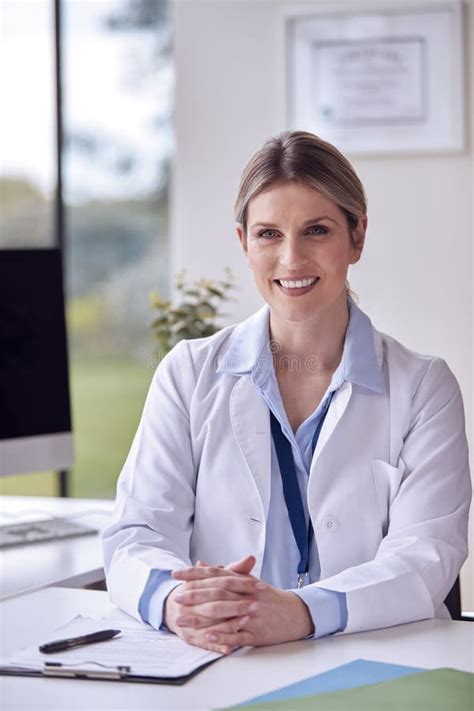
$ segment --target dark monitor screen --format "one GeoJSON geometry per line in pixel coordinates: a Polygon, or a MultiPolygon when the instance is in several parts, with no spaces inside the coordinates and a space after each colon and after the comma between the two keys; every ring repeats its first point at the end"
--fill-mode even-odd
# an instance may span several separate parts
{"type": "MultiPolygon", "coordinates": [[[[58,249],[0,250],[0,449],[5,441],[14,442],[17,453],[20,444],[19,439],[25,438],[25,447],[29,438],[44,451],[45,442],[42,436],[71,432],[66,325],[65,320],[61,253],[58,249]]],[[[42,460],[33,462],[31,472],[40,469],[44,464],[42,460]]],[[[17,473],[3,470],[0,465],[0,473],[17,473]]],[[[8,454],[4,446],[3,454],[6,458],[8,454]]],[[[8,468],[3,460],[3,469],[8,468]]]]}

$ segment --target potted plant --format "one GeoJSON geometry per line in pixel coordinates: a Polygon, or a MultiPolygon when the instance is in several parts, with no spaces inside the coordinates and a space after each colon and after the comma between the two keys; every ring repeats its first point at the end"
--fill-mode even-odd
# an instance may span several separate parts
{"type": "Polygon", "coordinates": [[[185,272],[178,273],[176,284],[176,297],[174,301],[162,299],[156,291],[152,291],[150,295],[150,307],[156,312],[156,316],[151,325],[157,342],[160,359],[169,352],[174,345],[183,339],[191,339],[209,336],[221,329],[216,320],[225,315],[220,310],[222,304],[231,299],[229,292],[235,287],[231,269],[225,268],[225,279],[217,281],[205,278],[199,279],[191,283],[186,283],[185,272]]]}

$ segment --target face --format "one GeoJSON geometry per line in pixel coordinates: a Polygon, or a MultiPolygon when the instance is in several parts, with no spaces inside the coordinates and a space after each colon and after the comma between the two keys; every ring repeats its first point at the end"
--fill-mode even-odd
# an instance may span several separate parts
{"type": "Polygon", "coordinates": [[[358,262],[363,246],[367,222],[366,218],[361,218],[356,229],[350,232],[346,217],[339,207],[315,188],[302,184],[291,182],[277,185],[258,195],[248,204],[247,235],[241,225],[237,225],[237,233],[251,269],[258,289],[274,314],[287,320],[300,321],[315,318],[324,311],[345,303],[346,297],[345,284],[349,265],[358,262]]]}

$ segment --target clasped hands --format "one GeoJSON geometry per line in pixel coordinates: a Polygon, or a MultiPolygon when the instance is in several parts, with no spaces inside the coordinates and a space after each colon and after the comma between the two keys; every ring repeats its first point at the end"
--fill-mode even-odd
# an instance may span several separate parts
{"type": "Polygon", "coordinates": [[[303,638],[314,632],[314,626],[308,608],[299,596],[290,591],[281,590],[265,583],[249,574],[256,562],[254,556],[249,556],[227,566],[211,566],[198,560],[196,566],[172,572],[172,578],[183,582],[168,595],[165,604],[163,619],[168,628],[186,642],[213,651],[228,655],[235,647],[248,645],[255,646],[271,645],[303,638]]]}

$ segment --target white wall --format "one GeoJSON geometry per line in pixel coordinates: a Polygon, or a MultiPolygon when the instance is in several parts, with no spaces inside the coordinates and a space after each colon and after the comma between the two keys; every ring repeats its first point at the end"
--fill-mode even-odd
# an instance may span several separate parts
{"type": "MultiPolygon", "coordinates": [[[[276,0],[175,0],[173,7],[177,82],[175,115],[177,146],[173,180],[172,225],[172,271],[185,268],[190,276],[222,277],[224,266],[231,266],[239,284],[238,301],[227,309],[236,321],[248,315],[261,305],[235,236],[232,208],[242,168],[252,152],[269,136],[285,128],[284,106],[282,8],[291,4],[276,0]]],[[[351,285],[376,326],[415,350],[444,357],[458,378],[464,396],[472,461],[474,466],[473,397],[473,199],[473,172],[474,114],[473,97],[466,90],[467,120],[467,149],[461,154],[359,158],[352,160],[366,188],[369,201],[369,231],[364,257],[351,273],[351,285]]],[[[474,0],[466,2],[466,88],[474,84],[474,0]]],[[[463,608],[474,610],[473,554],[462,574],[463,608]]],[[[360,7],[360,3],[335,0],[330,5],[360,7]]],[[[403,4],[420,6],[420,0],[409,0],[403,4]]],[[[322,6],[315,0],[306,4],[309,8],[322,6]]],[[[383,6],[380,0],[373,7],[383,6]]]]}

